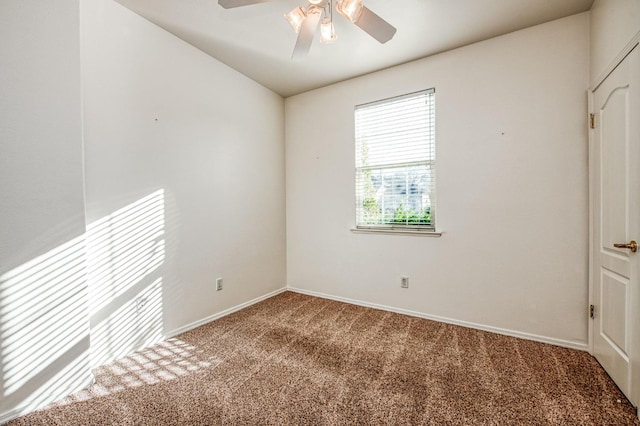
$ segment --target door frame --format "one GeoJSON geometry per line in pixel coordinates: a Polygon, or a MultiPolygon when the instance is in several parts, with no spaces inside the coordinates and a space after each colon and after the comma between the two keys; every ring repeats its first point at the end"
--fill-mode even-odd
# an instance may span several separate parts
{"type": "MultiPolygon", "coordinates": [[[[588,127],[588,138],[589,148],[588,153],[589,157],[588,162],[589,177],[588,181],[589,187],[589,258],[588,262],[589,268],[589,284],[588,297],[590,306],[594,301],[594,249],[594,204],[594,190],[596,183],[593,171],[595,158],[594,148],[594,134],[595,130],[588,127]]],[[[605,70],[591,85],[587,91],[588,101],[588,113],[594,113],[594,93],[606,79],[620,64],[640,43],[640,30],[621,51],[605,70]]],[[[631,336],[639,335],[635,339],[630,342],[630,367],[632,373],[639,377],[635,382],[640,382],[640,368],[633,368],[640,365],[640,325],[637,329],[632,329],[631,336]]],[[[588,319],[588,351],[592,356],[594,353],[594,320],[588,317],[588,308],[585,306],[585,313],[588,319]]],[[[640,383],[635,383],[630,391],[631,395],[631,403],[637,407],[640,407],[640,383]]],[[[634,318],[640,318],[640,312],[634,312],[634,318]]]]}

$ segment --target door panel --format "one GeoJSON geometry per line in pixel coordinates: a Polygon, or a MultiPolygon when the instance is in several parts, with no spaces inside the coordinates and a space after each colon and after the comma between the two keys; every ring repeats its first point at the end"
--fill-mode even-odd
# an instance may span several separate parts
{"type": "Polygon", "coordinates": [[[613,248],[614,243],[626,240],[628,236],[627,181],[628,140],[627,133],[627,109],[629,85],[622,87],[616,87],[601,107],[599,113],[600,131],[601,137],[609,143],[602,144],[602,178],[601,182],[602,188],[602,249],[606,251],[614,250],[627,255],[622,250],[613,248]]]}
{"type": "Polygon", "coordinates": [[[626,333],[627,333],[626,320],[627,315],[626,302],[628,298],[627,293],[628,283],[628,279],[605,270],[602,277],[602,311],[607,313],[607,315],[600,315],[602,335],[607,338],[609,342],[626,361],[628,360],[627,351],[628,351],[626,333]]]}
{"type": "Polygon", "coordinates": [[[639,50],[637,46],[630,53],[593,93],[593,105],[597,123],[592,134],[591,168],[593,229],[592,234],[592,252],[593,302],[596,308],[592,339],[594,355],[620,388],[634,404],[638,404],[636,392],[639,368],[635,362],[640,328],[635,324],[638,313],[638,253],[633,253],[630,249],[613,247],[617,243],[628,243],[632,240],[640,241],[640,140],[637,127],[640,96],[639,50]]]}

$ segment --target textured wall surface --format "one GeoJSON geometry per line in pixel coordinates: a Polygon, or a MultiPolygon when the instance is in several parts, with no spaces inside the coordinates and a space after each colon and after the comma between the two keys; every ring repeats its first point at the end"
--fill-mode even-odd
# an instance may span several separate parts
{"type": "Polygon", "coordinates": [[[588,259],[588,204],[586,98],[588,84],[589,14],[583,13],[286,99],[287,187],[287,279],[290,287],[496,329],[583,348],[587,343],[588,259]],[[444,234],[439,238],[351,233],[355,219],[353,106],[431,87],[436,89],[437,196],[437,225],[444,234]],[[410,276],[410,289],[400,289],[400,275],[410,276]],[[310,131],[309,117],[327,117],[310,131]]]}
{"type": "Polygon", "coordinates": [[[285,239],[283,99],[111,0],[82,3],[82,38],[85,134],[89,280],[93,364],[100,364],[140,348],[192,323],[285,286],[285,239]],[[222,276],[225,289],[216,292],[215,280],[222,276]]]}
{"type": "Polygon", "coordinates": [[[32,408],[60,397],[89,383],[92,378],[89,368],[89,341],[84,230],[85,226],[83,183],[80,54],[78,1],[6,0],[0,3],[0,340],[0,421],[16,412],[32,408]]]}

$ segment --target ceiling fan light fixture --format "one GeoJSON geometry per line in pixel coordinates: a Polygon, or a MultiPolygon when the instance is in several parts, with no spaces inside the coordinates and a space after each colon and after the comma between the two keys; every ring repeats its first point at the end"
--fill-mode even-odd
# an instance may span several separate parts
{"type": "MultiPolygon", "coordinates": [[[[364,6],[364,0],[306,0],[307,7],[299,6],[284,15],[286,19],[297,34],[296,43],[291,58],[295,60],[302,60],[308,56],[315,37],[320,26],[320,41],[324,44],[332,43],[337,40],[333,19],[333,12],[334,8],[347,19],[380,43],[383,44],[391,40],[397,31],[395,27],[368,8],[364,6]]],[[[273,0],[217,0],[220,6],[227,9],[268,2],[273,0]]]]}
{"type": "Polygon", "coordinates": [[[294,9],[288,13],[284,15],[287,20],[296,33],[299,33],[302,24],[306,17],[305,11],[299,6],[294,9]]]}
{"type": "Polygon", "coordinates": [[[320,41],[325,44],[330,44],[337,40],[337,37],[332,20],[330,18],[324,17],[321,23],[321,27],[320,31],[321,35],[320,41]]]}
{"type": "Polygon", "coordinates": [[[338,12],[348,19],[353,23],[357,22],[361,15],[363,10],[363,0],[339,0],[336,5],[338,12]]]}
{"type": "Polygon", "coordinates": [[[307,10],[306,15],[307,13],[307,16],[311,14],[321,14],[322,12],[322,8],[319,7],[314,5],[310,5],[307,10]]]}

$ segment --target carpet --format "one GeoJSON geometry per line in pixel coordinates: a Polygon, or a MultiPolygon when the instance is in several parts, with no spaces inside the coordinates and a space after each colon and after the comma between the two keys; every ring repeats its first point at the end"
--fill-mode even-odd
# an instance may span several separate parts
{"type": "Polygon", "coordinates": [[[97,384],[47,407],[7,423],[11,426],[40,425],[496,425],[640,425],[632,406],[589,353],[294,293],[287,292],[94,370],[97,384]]]}

